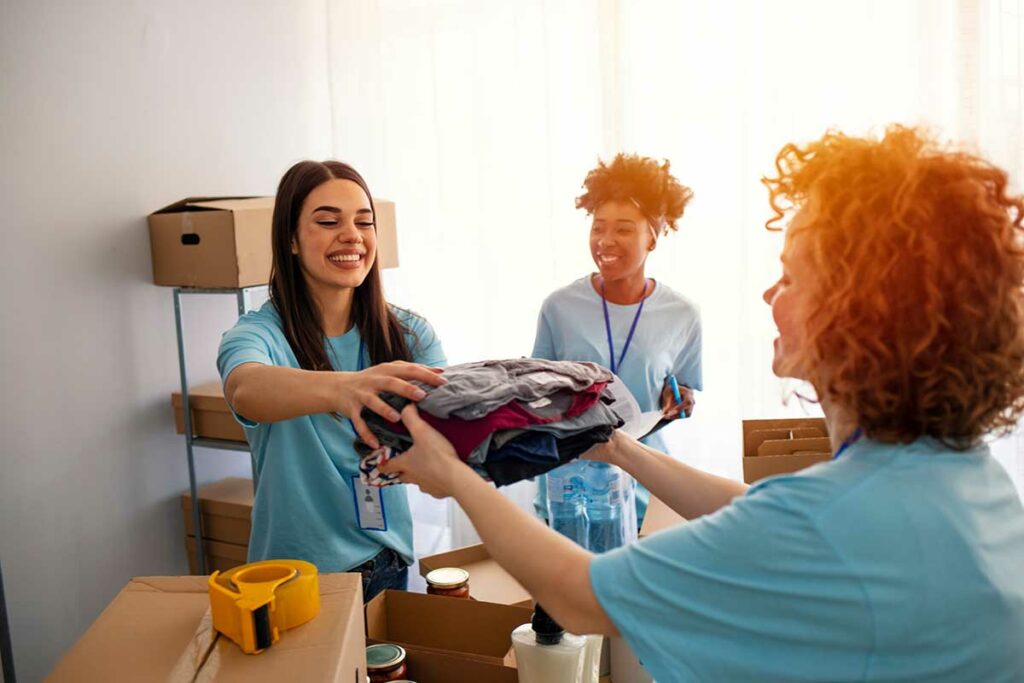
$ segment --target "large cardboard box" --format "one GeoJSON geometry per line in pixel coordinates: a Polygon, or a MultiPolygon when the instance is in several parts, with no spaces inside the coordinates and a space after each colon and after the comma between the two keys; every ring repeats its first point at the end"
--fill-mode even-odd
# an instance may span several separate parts
{"type": "MultiPolygon", "coordinates": [[[[221,439],[245,443],[247,439],[243,428],[235,418],[224,396],[223,387],[219,380],[190,387],[189,398],[193,436],[221,439]]],[[[181,392],[172,392],[172,398],[177,433],[185,434],[183,402],[181,392]]]]}
{"type": "MultiPolygon", "coordinates": [[[[269,282],[272,260],[272,221],[274,197],[189,197],[158,210],[148,216],[154,279],[157,285],[215,288],[233,288],[265,284],[269,282]]],[[[385,199],[373,199],[376,210],[377,257],[382,268],[398,266],[395,204],[385,199]]]]}
{"type": "Polygon", "coordinates": [[[312,621],[283,633],[280,640],[260,655],[245,655],[233,642],[216,634],[212,629],[207,612],[209,605],[206,577],[145,577],[133,579],[114,599],[46,679],[54,682],[77,681],[190,681],[246,682],[273,681],[336,681],[340,683],[364,682],[366,673],[361,580],[359,574],[324,574],[320,575],[321,611],[312,621]]]}
{"type": "MultiPolygon", "coordinates": [[[[230,477],[199,487],[200,511],[204,539],[245,546],[249,544],[251,528],[251,515],[254,497],[252,479],[243,477],[230,477]]],[[[181,506],[183,514],[186,535],[195,536],[193,522],[190,491],[186,490],[181,496],[181,506]]]]}
{"type": "MultiPolygon", "coordinates": [[[[372,599],[366,606],[367,641],[396,643],[411,651],[448,655],[454,658],[492,665],[497,673],[508,667],[512,630],[532,619],[532,609],[456,598],[386,590],[372,599]]],[[[500,680],[496,678],[483,678],[478,680],[500,680]]]]}
{"type": "Polygon", "coordinates": [[[749,484],[769,476],[795,472],[817,463],[831,459],[831,447],[824,418],[796,418],[794,419],[754,420],[743,420],[743,457],[744,481],[749,484]]]}
{"type": "Polygon", "coordinates": [[[421,558],[419,562],[419,573],[425,577],[432,570],[444,567],[459,567],[469,572],[470,593],[473,598],[481,601],[521,607],[532,608],[534,600],[525,589],[492,558],[483,543],[421,558]]]}

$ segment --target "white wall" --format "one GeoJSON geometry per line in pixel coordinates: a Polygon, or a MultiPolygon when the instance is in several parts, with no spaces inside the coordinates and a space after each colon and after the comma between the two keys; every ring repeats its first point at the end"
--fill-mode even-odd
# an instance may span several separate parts
{"type": "MultiPolygon", "coordinates": [[[[178,382],[171,291],[152,285],[146,213],[189,194],[272,193],[284,168],[301,157],[325,158],[331,149],[323,0],[202,3],[196,0],[173,3],[57,0],[4,0],[0,5],[0,238],[4,257],[0,273],[0,551],[20,681],[41,679],[131,575],[186,574],[178,494],[188,485],[183,439],[174,434],[168,397],[178,382]]],[[[234,302],[188,300],[193,374],[210,380],[219,333],[232,323],[234,302]]],[[[200,476],[205,480],[249,470],[246,454],[199,452],[200,476]]]]}

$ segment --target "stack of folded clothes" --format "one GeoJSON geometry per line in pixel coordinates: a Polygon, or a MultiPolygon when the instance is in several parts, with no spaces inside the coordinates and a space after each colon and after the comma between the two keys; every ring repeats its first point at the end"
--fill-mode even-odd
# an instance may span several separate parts
{"type": "MultiPolygon", "coordinates": [[[[443,375],[449,382],[440,388],[418,384],[428,395],[417,404],[421,417],[451,441],[459,457],[499,487],[536,476],[578,457],[594,444],[608,441],[614,429],[623,423],[610,407],[611,397],[605,389],[614,377],[607,369],[589,362],[557,361],[524,358],[467,363],[446,368],[443,375]]],[[[362,458],[360,468],[364,483],[380,486],[396,483],[395,479],[378,471],[378,465],[410,447],[413,441],[402,423],[390,422],[365,408],[362,415],[382,446],[375,451],[359,439],[355,445],[362,458]]],[[[409,402],[406,398],[382,393],[382,399],[399,411],[409,402]]]]}

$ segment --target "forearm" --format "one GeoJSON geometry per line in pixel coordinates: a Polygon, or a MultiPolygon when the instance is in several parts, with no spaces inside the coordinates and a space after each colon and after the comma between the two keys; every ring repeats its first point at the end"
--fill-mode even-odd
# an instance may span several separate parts
{"type": "Polygon", "coordinates": [[[736,497],[745,493],[747,485],[693,468],[626,436],[615,449],[612,461],[630,474],[648,489],[651,493],[684,518],[691,519],[713,512],[728,504],[736,497]]]}
{"type": "Polygon", "coordinates": [[[246,418],[258,422],[275,422],[312,414],[333,412],[337,403],[336,372],[321,372],[251,363],[246,363],[236,368],[229,374],[225,387],[225,397],[236,412],[246,418]]]}
{"type": "Polygon", "coordinates": [[[506,498],[469,468],[461,466],[455,476],[454,496],[468,516],[492,556],[507,571],[569,632],[616,634],[615,628],[597,601],[590,583],[589,566],[593,555],[550,529],[506,498]]]}

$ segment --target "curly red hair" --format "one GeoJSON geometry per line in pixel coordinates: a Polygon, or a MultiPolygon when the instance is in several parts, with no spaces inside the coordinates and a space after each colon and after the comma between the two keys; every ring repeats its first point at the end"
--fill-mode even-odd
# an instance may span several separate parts
{"type": "Polygon", "coordinates": [[[576,208],[583,208],[591,215],[603,204],[610,201],[635,202],[643,215],[655,230],[677,230],[676,222],[683,214],[686,205],[693,197],[693,191],[679,182],[670,172],[670,162],[665,160],[662,164],[652,158],[620,153],[609,164],[599,160],[598,166],[588,172],[583,184],[586,193],[576,198],[576,208]]]}
{"type": "Polygon", "coordinates": [[[801,234],[820,281],[805,337],[807,371],[820,399],[847,408],[868,436],[884,442],[908,442],[924,435],[957,449],[967,449],[989,432],[1005,434],[1014,428],[1024,408],[1024,252],[1022,238],[1023,198],[1009,193],[1007,173],[980,158],[942,146],[920,129],[891,126],[880,140],[829,133],[804,147],[788,143],[776,156],[776,176],[764,179],[775,215],[766,225],[770,229],[795,207],[804,212],[798,226],[790,228],[790,239],[801,234]]]}

